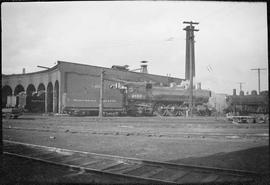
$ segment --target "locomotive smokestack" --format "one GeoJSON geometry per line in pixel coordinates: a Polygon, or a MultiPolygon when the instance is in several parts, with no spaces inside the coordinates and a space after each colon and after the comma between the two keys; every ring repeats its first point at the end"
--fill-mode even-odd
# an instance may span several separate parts
{"type": "Polygon", "coordinates": [[[241,90],[239,94],[240,96],[244,96],[244,91],[241,90]]]}
{"type": "Polygon", "coordinates": [[[25,68],[22,69],[22,74],[25,74],[25,68]]]}
{"type": "Polygon", "coordinates": [[[251,93],[251,95],[257,95],[257,91],[256,90],[252,90],[251,93]]]}
{"type": "Polygon", "coordinates": [[[147,63],[146,65],[147,61],[142,61],[141,64],[142,62],[141,69],[141,73],[148,73],[147,67],[147,63]]]}
{"type": "Polygon", "coordinates": [[[236,95],[236,89],[233,89],[233,95],[236,95]]]}

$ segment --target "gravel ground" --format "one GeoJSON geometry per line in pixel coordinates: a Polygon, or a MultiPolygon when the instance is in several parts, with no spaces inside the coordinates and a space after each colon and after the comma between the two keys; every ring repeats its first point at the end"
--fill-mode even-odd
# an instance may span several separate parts
{"type": "Polygon", "coordinates": [[[95,117],[76,117],[37,115],[24,115],[18,119],[3,120],[3,139],[55,147],[98,153],[115,155],[153,160],[217,167],[264,172],[269,172],[269,123],[261,124],[233,124],[222,118],[214,119],[216,118],[173,118],[145,117],[141,118],[131,117],[106,117],[102,119],[95,117]]]}

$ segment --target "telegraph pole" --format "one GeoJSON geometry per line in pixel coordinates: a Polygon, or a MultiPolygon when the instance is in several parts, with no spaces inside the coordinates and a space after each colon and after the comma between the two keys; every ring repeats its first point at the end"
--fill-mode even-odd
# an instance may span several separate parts
{"type": "Polygon", "coordinates": [[[100,78],[100,94],[99,109],[99,117],[103,117],[103,89],[104,75],[104,71],[102,68],[100,78]]]}
{"type": "Polygon", "coordinates": [[[238,82],[240,85],[240,93],[242,90],[242,84],[244,84],[244,82],[238,82]]]}
{"type": "Polygon", "coordinates": [[[266,70],[266,68],[256,68],[254,69],[250,69],[253,70],[257,70],[258,72],[258,94],[260,94],[260,71],[262,70],[266,70]]]}
{"type": "Polygon", "coordinates": [[[193,25],[197,25],[200,23],[196,22],[191,22],[193,21],[188,22],[184,21],[183,24],[187,24],[190,26],[186,26],[183,30],[187,31],[186,32],[186,72],[186,79],[188,79],[190,80],[189,89],[189,104],[190,116],[192,116],[193,104],[193,78],[195,75],[195,61],[194,42],[194,31],[200,31],[196,29],[195,28],[193,25]]]}

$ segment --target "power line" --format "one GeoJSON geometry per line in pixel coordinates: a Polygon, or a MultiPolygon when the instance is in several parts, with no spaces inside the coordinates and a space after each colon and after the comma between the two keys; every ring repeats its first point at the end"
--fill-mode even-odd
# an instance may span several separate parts
{"type": "Polygon", "coordinates": [[[258,73],[258,94],[260,94],[260,71],[262,70],[266,70],[266,68],[255,68],[250,70],[256,70],[258,73]]]}
{"type": "Polygon", "coordinates": [[[244,82],[238,82],[240,86],[240,93],[242,90],[242,84],[244,84],[244,82]]]}

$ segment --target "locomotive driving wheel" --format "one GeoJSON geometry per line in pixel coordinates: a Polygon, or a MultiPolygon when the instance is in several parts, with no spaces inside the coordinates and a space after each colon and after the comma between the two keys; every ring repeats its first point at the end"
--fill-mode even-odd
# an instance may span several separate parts
{"type": "Polygon", "coordinates": [[[168,117],[169,116],[176,116],[177,114],[177,105],[175,104],[171,104],[167,105],[167,109],[166,109],[168,117]]]}
{"type": "Polygon", "coordinates": [[[158,116],[165,116],[166,112],[165,109],[166,111],[165,107],[167,106],[163,105],[165,104],[159,103],[155,105],[154,110],[154,114],[158,116]]]}
{"type": "Polygon", "coordinates": [[[180,116],[185,116],[186,114],[187,107],[179,104],[178,107],[177,114],[175,115],[180,116]]]}

